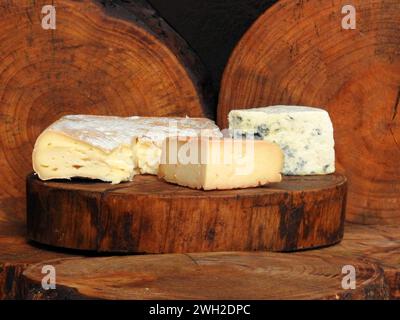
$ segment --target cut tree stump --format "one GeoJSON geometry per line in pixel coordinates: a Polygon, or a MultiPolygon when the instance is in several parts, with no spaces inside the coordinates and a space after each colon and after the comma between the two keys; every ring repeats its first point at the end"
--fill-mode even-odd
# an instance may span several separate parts
{"type": "Polygon", "coordinates": [[[389,298],[400,299],[400,226],[364,226],[347,224],[345,239],[337,246],[306,252],[283,254],[261,253],[241,253],[137,256],[129,257],[87,258],[43,250],[27,244],[22,235],[23,223],[16,224],[11,218],[7,223],[1,214],[0,263],[0,299],[24,298],[33,299],[76,299],[87,298],[116,299],[120,298],[131,299],[161,299],[167,294],[169,299],[212,298],[286,299],[293,298],[309,299],[332,298],[348,299],[389,298]],[[41,288],[41,266],[50,264],[55,265],[57,274],[57,290],[44,292],[41,288]],[[354,265],[356,269],[357,290],[341,291],[341,270],[344,265],[354,265]],[[197,270],[194,264],[190,267],[189,257],[199,261],[200,266],[197,270]],[[300,278],[310,279],[311,288],[300,278]],[[232,285],[240,287],[239,291],[232,290],[232,285]],[[382,282],[382,269],[385,278],[382,282]]]}
{"type": "Polygon", "coordinates": [[[158,299],[221,299],[226,300],[237,299],[241,300],[268,299],[388,299],[388,291],[381,268],[375,264],[357,259],[342,258],[327,254],[321,256],[316,250],[315,254],[294,253],[290,254],[276,253],[212,253],[161,255],[76,259],[61,259],[47,262],[55,267],[57,279],[57,286],[55,290],[46,291],[42,289],[42,263],[30,267],[24,272],[21,285],[26,299],[142,299],[147,300],[158,299]],[[348,264],[354,265],[357,273],[357,285],[355,290],[342,289],[342,267],[348,264]]]}
{"type": "Polygon", "coordinates": [[[22,272],[29,265],[49,260],[70,257],[77,257],[79,256],[60,252],[49,251],[39,247],[30,245],[27,241],[25,237],[26,226],[21,214],[25,214],[24,209],[25,200],[23,198],[5,202],[0,210],[0,300],[7,299],[22,299],[20,288],[22,272]]]}
{"type": "Polygon", "coordinates": [[[346,224],[346,230],[344,239],[339,245],[318,251],[322,254],[330,253],[331,254],[351,259],[356,257],[376,263],[380,265],[384,271],[385,277],[390,289],[390,298],[395,299],[400,299],[400,228],[398,225],[394,226],[367,226],[351,224],[346,224]]]}
{"type": "Polygon", "coordinates": [[[227,116],[230,110],[281,104],[320,106],[329,111],[334,122],[338,171],[344,173],[349,180],[349,195],[347,219],[353,222],[369,224],[400,224],[400,113],[399,109],[400,89],[400,2],[396,0],[355,0],[350,3],[356,10],[356,30],[346,30],[342,28],[342,19],[347,15],[341,13],[344,2],[340,0],[312,0],[304,1],[282,0],[265,12],[248,31],[234,50],[224,73],[218,107],[218,122],[221,127],[227,127],[227,116]]]}
{"type": "Polygon", "coordinates": [[[347,186],[345,177],[339,174],[301,177],[285,177],[283,182],[263,187],[237,190],[211,191],[194,190],[167,183],[154,176],[136,176],[132,182],[115,185],[88,180],[56,181],[42,181],[33,175],[27,177],[27,196],[28,200],[27,217],[28,237],[32,240],[45,244],[59,247],[107,252],[151,253],[172,253],[234,251],[291,251],[313,248],[335,244],[343,238],[347,186]]]}
{"type": "Polygon", "coordinates": [[[158,16],[144,0],[88,0],[78,1],[62,0],[44,1],[19,0],[15,1],[3,1],[0,5],[0,134],[0,200],[11,197],[23,197],[25,176],[31,171],[31,154],[35,140],[41,131],[64,114],[78,114],[162,116],[190,116],[194,117],[213,116],[209,84],[198,59],[191,51],[184,40],[158,16]],[[41,13],[43,7],[50,3],[56,7],[56,30],[46,30],[42,28],[42,19],[47,15],[41,13]]]}

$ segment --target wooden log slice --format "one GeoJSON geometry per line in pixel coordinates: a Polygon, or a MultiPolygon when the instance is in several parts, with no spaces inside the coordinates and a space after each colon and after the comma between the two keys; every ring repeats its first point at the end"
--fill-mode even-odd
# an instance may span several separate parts
{"type": "Polygon", "coordinates": [[[165,183],[152,176],[136,176],[133,182],[115,186],[104,183],[79,180],[44,182],[32,175],[28,176],[27,183],[28,206],[27,211],[28,236],[31,240],[50,245],[68,248],[112,252],[151,253],[171,253],[256,250],[289,251],[312,248],[334,244],[340,241],[343,235],[346,197],[346,179],[343,175],[336,174],[324,176],[294,177],[287,178],[281,183],[258,188],[222,191],[200,191],[165,183]]]}
{"type": "Polygon", "coordinates": [[[78,257],[78,255],[46,250],[43,246],[35,246],[28,243],[25,237],[26,227],[23,217],[25,214],[25,199],[17,198],[12,201],[6,201],[0,209],[0,300],[7,299],[22,299],[20,288],[22,272],[30,265],[49,260],[71,257],[78,257]]]}
{"type": "Polygon", "coordinates": [[[77,259],[62,259],[45,262],[55,267],[56,273],[56,290],[42,290],[41,281],[44,276],[41,272],[43,264],[32,265],[24,273],[21,283],[26,299],[142,299],[146,300],[173,299],[290,299],[388,299],[388,291],[381,269],[376,264],[356,259],[349,259],[326,255],[295,253],[291,254],[273,253],[201,253],[197,254],[180,254],[77,259]],[[342,267],[348,264],[354,265],[357,274],[356,289],[342,289],[342,267]]]}
{"type": "Polygon", "coordinates": [[[84,0],[80,1],[58,0],[51,1],[11,0],[0,3],[0,172],[2,178],[0,182],[0,199],[24,196],[24,179],[31,170],[31,153],[38,134],[50,124],[65,114],[79,114],[165,116],[190,116],[197,117],[213,115],[207,80],[200,63],[184,41],[143,1],[84,0]],[[42,8],[52,3],[56,9],[56,29],[46,30],[42,28],[42,20],[49,13],[41,14],[42,8]]]}
{"type": "Polygon", "coordinates": [[[350,3],[356,9],[356,30],[343,30],[341,21],[346,15],[341,13],[344,2],[340,0],[309,0],[305,1],[281,0],[262,15],[248,31],[235,49],[225,71],[222,83],[218,109],[218,121],[220,126],[227,127],[227,116],[230,110],[278,104],[286,104],[320,106],[329,111],[334,123],[338,170],[349,178],[349,196],[347,216],[349,221],[370,224],[398,224],[400,220],[400,113],[399,109],[400,89],[400,2],[396,0],[355,0],[350,3]]]}
{"type": "Polygon", "coordinates": [[[350,258],[358,257],[362,259],[371,261],[380,265],[384,272],[386,281],[389,287],[391,299],[400,299],[400,228],[398,225],[394,226],[367,226],[351,224],[346,224],[346,230],[344,239],[339,245],[318,251],[322,254],[327,253],[338,256],[350,258]]]}

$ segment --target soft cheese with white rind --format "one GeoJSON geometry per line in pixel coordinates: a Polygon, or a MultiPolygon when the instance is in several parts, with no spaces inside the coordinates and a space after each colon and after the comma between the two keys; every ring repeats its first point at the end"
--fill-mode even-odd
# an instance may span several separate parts
{"type": "Polygon", "coordinates": [[[236,137],[240,137],[254,134],[255,139],[260,139],[279,144],[284,152],[285,156],[284,168],[282,173],[286,175],[316,175],[329,174],[335,172],[335,157],[333,127],[331,120],[327,111],[319,108],[306,107],[302,106],[273,106],[269,107],[240,110],[234,110],[229,113],[229,128],[232,136],[236,137]]]}
{"type": "Polygon", "coordinates": [[[48,128],[40,135],[36,142],[32,157],[34,170],[42,180],[59,179],[69,179],[75,177],[98,179],[115,184],[124,181],[131,181],[134,175],[142,173],[157,174],[160,160],[163,140],[167,137],[172,136],[192,137],[201,135],[215,137],[221,137],[221,133],[217,126],[210,119],[194,118],[119,117],[80,115],[72,115],[63,117],[48,128]]]}
{"type": "Polygon", "coordinates": [[[159,177],[171,183],[196,189],[213,190],[220,190],[255,187],[282,181],[281,172],[283,164],[283,153],[278,145],[264,141],[246,140],[193,138],[184,140],[176,138],[167,138],[164,144],[162,158],[159,171],[159,177]]]}

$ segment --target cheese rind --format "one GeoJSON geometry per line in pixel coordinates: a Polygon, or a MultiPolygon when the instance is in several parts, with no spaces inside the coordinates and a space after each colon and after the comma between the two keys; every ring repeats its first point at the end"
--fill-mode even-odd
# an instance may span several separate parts
{"type": "Polygon", "coordinates": [[[158,176],[168,182],[196,189],[217,190],[256,187],[271,183],[280,182],[282,178],[280,173],[283,166],[283,154],[278,145],[264,141],[224,139],[186,139],[168,138],[164,143],[162,159],[158,176]]]}
{"type": "Polygon", "coordinates": [[[221,133],[217,126],[210,119],[190,118],[177,118],[115,117],[76,115],[74,116],[65,116],[45,130],[37,139],[32,157],[34,170],[42,180],[59,179],[69,179],[75,177],[98,179],[116,184],[125,181],[131,181],[135,174],[157,174],[161,155],[162,143],[167,136],[203,136],[222,137],[221,133]]]}
{"type": "Polygon", "coordinates": [[[333,130],[333,126],[329,114],[325,110],[317,108],[298,106],[273,106],[269,107],[242,110],[234,110],[229,113],[229,128],[232,136],[236,138],[248,135],[254,135],[255,139],[259,139],[276,143],[281,147],[285,154],[284,168],[282,173],[286,175],[312,175],[329,174],[335,172],[335,156],[333,130]]]}

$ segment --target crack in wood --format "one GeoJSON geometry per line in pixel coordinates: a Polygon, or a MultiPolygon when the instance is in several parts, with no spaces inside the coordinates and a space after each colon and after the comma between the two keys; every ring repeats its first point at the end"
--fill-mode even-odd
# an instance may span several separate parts
{"type": "MultiPolygon", "coordinates": [[[[396,97],[393,109],[392,122],[395,121],[395,120],[397,116],[400,102],[400,88],[399,86],[396,97]]],[[[397,140],[393,130],[390,124],[389,125],[389,130],[391,135],[398,150],[400,151],[400,144],[397,140]]]]}
{"type": "Polygon", "coordinates": [[[400,150],[400,145],[396,138],[392,129],[393,128],[389,128],[390,132],[392,136],[396,146],[397,146],[398,150],[400,150]]]}
{"type": "Polygon", "coordinates": [[[396,118],[398,111],[398,107],[400,103],[400,87],[399,87],[396,98],[393,110],[393,112],[392,120],[393,122],[396,118]]]}
{"type": "Polygon", "coordinates": [[[31,25],[33,25],[33,21],[29,11],[30,10],[26,9],[26,15],[31,25]]]}
{"type": "MultiPolygon", "coordinates": [[[[124,185],[120,185],[112,186],[105,190],[100,193],[100,197],[98,201],[98,216],[100,220],[104,215],[104,206],[106,202],[105,201],[106,197],[116,191],[121,190],[128,188],[129,188],[129,185],[123,184],[124,185]]],[[[97,236],[96,237],[96,248],[100,248],[101,244],[101,243],[104,239],[105,234],[105,230],[102,221],[97,221],[97,223],[96,223],[99,227],[99,231],[97,236]]]]}
{"type": "Polygon", "coordinates": [[[182,254],[187,257],[197,266],[199,266],[198,262],[189,254],[185,253],[182,254]]]}

